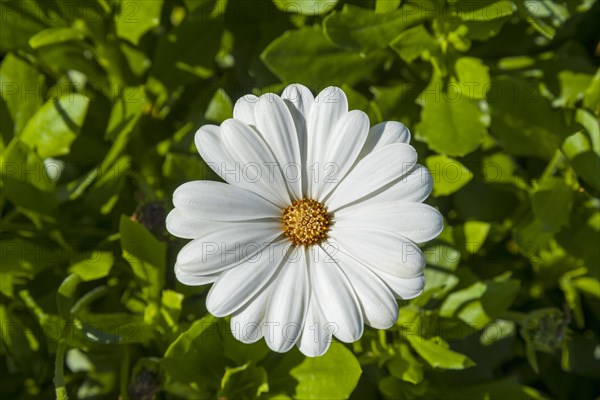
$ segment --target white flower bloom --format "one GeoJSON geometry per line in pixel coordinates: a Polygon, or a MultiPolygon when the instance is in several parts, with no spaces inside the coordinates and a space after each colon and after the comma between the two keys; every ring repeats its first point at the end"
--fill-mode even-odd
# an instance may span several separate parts
{"type": "Polygon", "coordinates": [[[371,127],[366,113],[357,110],[349,111],[344,91],[335,87],[326,88],[315,98],[306,87],[296,84],[287,87],[282,95],[244,96],[235,105],[234,118],[224,121],[221,126],[207,125],[198,130],[195,139],[200,155],[225,182],[197,181],[182,184],[173,195],[174,208],[167,217],[167,228],[173,235],[192,240],[178,254],[175,270],[178,280],[187,285],[213,284],[206,299],[209,312],[218,317],[231,315],[231,331],[238,340],[248,343],[264,338],[271,350],[287,352],[295,343],[307,357],[325,354],[333,335],[343,342],[353,342],[361,337],[365,323],[379,330],[395,325],[398,315],[396,298],[411,299],[423,291],[425,258],[416,244],[434,239],[442,231],[442,216],[435,209],[422,203],[432,191],[432,179],[426,168],[417,164],[417,151],[409,144],[410,132],[400,122],[384,122],[371,127]]]}

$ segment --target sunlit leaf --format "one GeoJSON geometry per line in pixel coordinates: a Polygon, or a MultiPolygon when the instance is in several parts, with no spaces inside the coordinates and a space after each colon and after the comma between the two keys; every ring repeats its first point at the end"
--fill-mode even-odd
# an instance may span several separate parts
{"type": "Polygon", "coordinates": [[[387,13],[377,13],[370,10],[346,4],[341,11],[337,11],[328,16],[324,22],[325,33],[336,45],[350,50],[366,52],[385,47],[403,30],[422,21],[422,17],[415,5],[409,3],[398,10],[387,13]]]}
{"type": "Polygon", "coordinates": [[[294,13],[304,15],[320,15],[325,14],[331,10],[336,6],[338,0],[273,0],[274,3],[279,10],[288,13],[294,13]]]}
{"type": "Polygon", "coordinates": [[[90,102],[88,98],[82,95],[76,94],[63,96],[56,100],[51,100],[45,103],[33,116],[28,122],[19,137],[24,143],[37,151],[41,158],[53,157],[68,154],[70,150],[70,146],[80,133],[90,102]]]}
{"type": "Polygon", "coordinates": [[[371,73],[383,62],[385,54],[381,53],[372,54],[369,58],[354,52],[342,50],[330,43],[320,29],[312,27],[307,27],[296,31],[289,31],[285,33],[269,45],[262,54],[261,58],[266,64],[282,81],[291,83],[302,82],[310,86],[323,87],[323,85],[347,83],[352,84],[362,79],[371,73]]]}
{"type": "Polygon", "coordinates": [[[128,40],[137,45],[141,37],[149,30],[158,26],[160,22],[160,15],[163,4],[163,0],[158,0],[150,2],[146,2],[138,0],[124,0],[120,2],[120,8],[119,12],[115,18],[117,35],[128,40]]]}
{"type": "Polygon", "coordinates": [[[409,335],[407,338],[409,342],[418,355],[422,357],[426,361],[434,368],[451,369],[461,370],[475,365],[473,361],[465,355],[452,351],[444,340],[440,338],[436,338],[426,339],[409,335]]]}
{"type": "Polygon", "coordinates": [[[83,40],[87,35],[83,32],[74,28],[62,27],[52,28],[42,31],[31,37],[28,44],[34,49],[45,46],[59,44],[63,42],[83,40]]]}
{"type": "Polygon", "coordinates": [[[433,193],[434,196],[447,196],[459,190],[469,182],[473,178],[473,174],[461,163],[449,157],[441,155],[434,155],[427,158],[425,164],[431,173],[434,180],[433,193]]]}
{"type": "Polygon", "coordinates": [[[487,116],[479,107],[478,103],[465,97],[459,87],[455,85],[445,87],[439,75],[436,74],[425,91],[420,96],[423,106],[421,113],[421,122],[417,127],[416,132],[419,137],[426,141],[431,149],[443,154],[454,156],[462,156],[475,150],[481,143],[487,132],[487,116]]]}
{"type": "Polygon", "coordinates": [[[298,381],[296,388],[295,397],[305,399],[320,399],[324,398],[333,399],[347,399],[356,385],[361,374],[361,368],[358,362],[351,352],[341,344],[337,343],[332,343],[327,353],[321,357],[317,358],[307,358],[301,363],[290,371],[290,375],[298,381]]]}
{"type": "Polygon", "coordinates": [[[138,223],[131,220],[125,216],[121,216],[119,228],[121,236],[121,244],[123,251],[123,256],[129,263],[148,301],[157,301],[164,284],[164,277],[166,249],[165,245],[157,240],[145,227],[138,223]]]}

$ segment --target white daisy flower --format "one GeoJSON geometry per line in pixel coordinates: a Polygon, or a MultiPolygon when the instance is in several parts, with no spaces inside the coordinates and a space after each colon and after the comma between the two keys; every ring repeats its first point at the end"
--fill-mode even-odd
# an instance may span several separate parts
{"type": "Polygon", "coordinates": [[[193,181],[181,185],[173,195],[174,208],[167,217],[167,229],[175,236],[193,240],[180,250],[175,267],[176,276],[183,284],[198,285],[213,283],[206,301],[208,312],[218,317],[231,315],[231,331],[238,340],[249,344],[264,337],[271,350],[287,352],[295,343],[306,356],[317,356],[326,353],[333,335],[342,342],[354,342],[362,336],[364,323],[380,330],[394,326],[398,316],[397,298],[408,299],[418,296],[423,291],[425,258],[416,244],[434,239],[442,231],[442,216],[434,208],[422,203],[432,191],[432,179],[426,168],[417,164],[417,153],[409,143],[411,133],[400,122],[384,122],[371,127],[366,113],[349,109],[344,91],[335,87],[326,88],[315,98],[305,86],[294,84],[286,88],[282,95],[244,96],[234,106],[234,118],[224,121],[221,126],[205,125],[196,133],[195,142],[201,156],[226,183],[211,181],[193,181]]]}

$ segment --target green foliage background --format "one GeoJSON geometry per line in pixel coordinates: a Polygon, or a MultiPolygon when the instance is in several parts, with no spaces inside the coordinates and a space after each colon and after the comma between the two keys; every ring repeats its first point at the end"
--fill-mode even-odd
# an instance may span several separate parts
{"type": "Polygon", "coordinates": [[[592,0],[379,0],[375,1],[213,0],[21,0],[2,0],[0,135],[2,169],[0,322],[1,330],[0,396],[4,399],[72,398],[87,399],[345,399],[592,399],[600,396],[593,382],[600,379],[600,298],[600,140],[599,3],[592,0]],[[410,128],[421,160],[433,173],[436,187],[429,201],[447,217],[442,237],[424,247],[428,260],[426,291],[417,299],[402,302],[398,325],[387,331],[366,330],[361,341],[348,345],[335,342],[325,357],[306,359],[295,349],[286,354],[271,353],[263,343],[244,345],[234,341],[226,322],[207,315],[204,303],[208,287],[186,287],[176,282],[171,268],[182,242],[165,234],[164,220],[174,188],[187,180],[214,179],[192,145],[196,128],[232,117],[232,102],[245,93],[279,92],[287,83],[302,82],[315,92],[334,83],[347,92],[351,107],[368,111],[372,125],[383,120],[400,120],[410,128]]]}

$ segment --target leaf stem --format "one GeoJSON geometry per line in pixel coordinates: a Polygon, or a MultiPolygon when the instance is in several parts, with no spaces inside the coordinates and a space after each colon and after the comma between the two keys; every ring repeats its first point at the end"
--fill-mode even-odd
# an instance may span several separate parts
{"type": "Polygon", "coordinates": [[[63,342],[60,342],[57,347],[56,353],[55,364],[55,372],[53,381],[55,386],[56,400],[68,400],[68,397],[64,379],[64,361],[66,349],[67,345],[63,342]]]}

